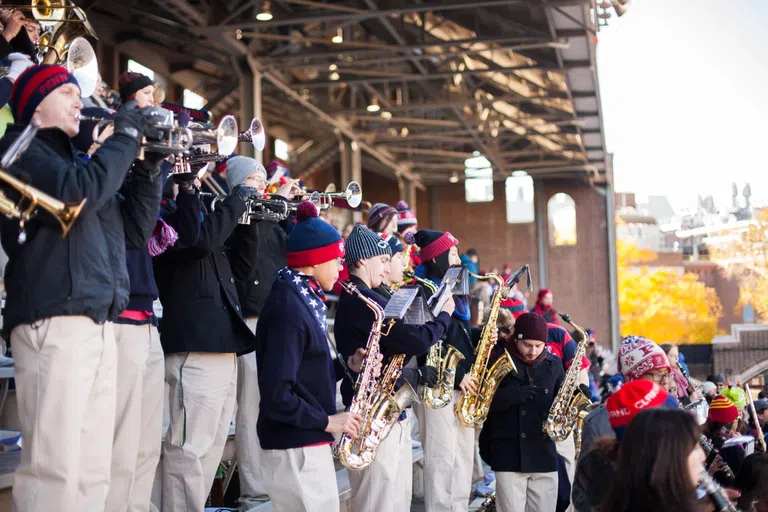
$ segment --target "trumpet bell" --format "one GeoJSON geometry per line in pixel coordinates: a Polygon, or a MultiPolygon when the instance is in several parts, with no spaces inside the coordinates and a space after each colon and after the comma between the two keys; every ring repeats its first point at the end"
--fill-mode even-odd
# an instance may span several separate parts
{"type": "Polygon", "coordinates": [[[238,135],[239,135],[237,123],[233,115],[227,115],[222,119],[217,128],[216,135],[217,150],[219,154],[228,156],[235,151],[238,141],[238,135]]]}
{"type": "Polygon", "coordinates": [[[91,44],[83,37],[77,37],[70,43],[67,55],[66,67],[76,78],[80,87],[82,97],[89,97],[93,95],[99,82],[99,72],[97,58],[94,50],[91,44]]]}
{"type": "Polygon", "coordinates": [[[260,152],[263,151],[266,145],[266,134],[262,123],[258,118],[254,118],[251,122],[248,132],[251,138],[251,142],[256,150],[260,152]]]}
{"type": "Polygon", "coordinates": [[[53,4],[60,5],[60,0],[50,1],[52,0],[32,0],[31,4],[33,17],[44,27],[50,27],[60,22],[66,18],[66,9],[61,7],[53,7],[53,4]]]}
{"type": "Polygon", "coordinates": [[[358,182],[352,181],[347,186],[344,193],[344,197],[350,207],[356,208],[361,205],[362,199],[362,192],[361,187],[358,182]]]}

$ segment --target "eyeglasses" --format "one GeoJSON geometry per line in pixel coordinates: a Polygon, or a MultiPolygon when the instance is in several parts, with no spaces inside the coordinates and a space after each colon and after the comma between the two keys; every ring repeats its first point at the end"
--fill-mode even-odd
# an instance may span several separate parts
{"type": "Polygon", "coordinates": [[[669,373],[654,372],[650,372],[646,375],[649,375],[653,381],[653,382],[658,384],[664,381],[669,379],[670,376],[669,373]]]}
{"type": "Polygon", "coordinates": [[[509,335],[512,331],[512,328],[510,327],[501,327],[500,329],[499,327],[499,332],[505,335],[509,335]]]}

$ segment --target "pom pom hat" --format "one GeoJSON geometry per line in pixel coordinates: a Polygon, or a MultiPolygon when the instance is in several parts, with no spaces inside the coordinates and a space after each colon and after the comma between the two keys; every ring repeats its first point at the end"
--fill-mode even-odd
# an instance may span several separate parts
{"type": "Polygon", "coordinates": [[[29,124],[36,109],[48,95],[58,88],[66,84],[73,84],[79,87],[77,80],[66,68],[56,65],[36,65],[28,68],[20,75],[14,84],[9,101],[14,120],[19,124],[24,125],[29,124]]]}
{"type": "Polygon", "coordinates": [[[411,236],[406,235],[405,239],[407,243],[411,244],[415,243],[420,249],[420,254],[422,261],[434,260],[438,256],[443,253],[449,251],[451,247],[459,245],[459,241],[449,232],[443,232],[423,229],[418,231],[411,236]]]}
{"type": "Polygon", "coordinates": [[[637,379],[652,371],[665,369],[671,370],[667,357],[663,350],[653,341],[643,337],[629,335],[623,341],[619,349],[618,360],[618,370],[629,381],[637,379]]]}
{"type": "Polygon", "coordinates": [[[338,231],[332,226],[318,217],[318,212],[316,207],[312,202],[305,201],[298,206],[296,215],[297,221],[292,230],[287,242],[287,263],[290,268],[297,268],[318,265],[344,256],[344,243],[338,231]]]}
{"type": "Polygon", "coordinates": [[[729,399],[722,395],[716,395],[713,399],[709,406],[707,421],[713,423],[728,424],[736,420],[739,415],[738,409],[729,399]]]}
{"type": "Polygon", "coordinates": [[[615,393],[609,397],[606,403],[606,409],[608,413],[609,422],[616,434],[617,439],[621,440],[626,427],[639,412],[646,409],[661,407],[678,408],[677,401],[658,385],[650,381],[642,379],[630,382],[623,386],[615,393]]]}
{"type": "Polygon", "coordinates": [[[389,205],[382,203],[375,203],[368,211],[368,217],[367,226],[373,230],[385,217],[397,216],[397,210],[389,205]]]}
{"type": "Polygon", "coordinates": [[[392,235],[388,235],[383,233],[378,233],[379,236],[389,244],[390,249],[393,256],[403,251],[404,247],[400,240],[396,236],[392,235]]]}
{"type": "Polygon", "coordinates": [[[396,206],[398,221],[397,220],[398,232],[402,232],[409,227],[413,226],[417,226],[418,222],[415,213],[411,210],[406,202],[401,200],[397,202],[396,206]]]}

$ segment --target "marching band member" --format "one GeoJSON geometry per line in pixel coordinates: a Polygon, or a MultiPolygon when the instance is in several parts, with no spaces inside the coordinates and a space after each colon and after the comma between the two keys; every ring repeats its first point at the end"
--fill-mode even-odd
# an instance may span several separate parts
{"type": "MultiPolygon", "coordinates": [[[[257,322],[275,278],[275,272],[286,265],[286,245],[293,218],[280,222],[252,219],[249,225],[238,225],[230,242],[228,252],[242,313],[248,327],[255,333],[257,322]]],[[[235,448],[239,471],[240,491],[240,502],[245,505],[254,505],[269,499],[259,471],[261,451],[255,426],[258,420],[260,396],[258,382],[256,356],[253,352],[237,357],[238,374],[235,448]]],[[[264,194],[267,186],[267,171],[255,159],[242,156],[234,156],[226,160],[226,181],[230,190],[241,184],[257,189],[259,197],[264,194]]],[[[289,180],[276,191],[279,198],[292,199],[291,191],[296,180],[289,180]]]]}
{"type": "Polygon", "coordinates": [[[154,99],[154,84],[152,80],[145,75],[139,73],[126,71],[119,77],[119,91],[122,103],[124,104],[130,101],[137,101],[140,108],[155,104],[154,99]]]}
{"type": "Polygon", "coordinates": [[[418,221],[416,216],[407,203],[401,200],[397,202],[396,206],[397,212],[397,232],[404,237],[409,232],[415,233],[418,229],[418,221]]]}
{"type": "Polygon", "coordinates": [[[367,223],[367,227],[374,232],[379,232],[390,235],[395,234],[397,230],[398,213],[396,209],[384,203],[375,203],[367,212],[368,218],[367,223]]]}
{"type": "Polygon", "coordinates": [[[256,352],[261,399],[257,429],[262,450],[261,469],[266,489],[277,511],[300,512],[304,511],[331,512],[339,510],[338,492],[331,449],[335,432],[357,436],[361,419],[357,414],[336,411],[336,383],[349,371],[360,372],[365,350],[359,350],[345,361],[331,356],[327,340],[326,308],[324,290],[330,290],[337,279],[341,259],[344,255],[344,244],[336,228],[318,218],[317,208],[311,203],[303,201],[297,210],[297,221],[287,241],[287,267],[279,270],[258,322],[256,333],[256,352]]]}
{"type": "Polygon", "coordinates": [[[2,244],[9,257],[5,277],[7,303],[4,313],[4,331],[10,334],[14,352],[19,417],[24,443],[21,466],[16,472],[13,490],[14,510],[104,510],[109,482],[116,395],[116,351],[113,322],[129,303],[129,286],[124,249],[144,247],[156,219],[156,199],[154,187],[145,174],[133,181],[121,205],[116,194],[137,154],[147,119],[137,110],[122,111],[114,117],[114,133],[86,163],[77,157],[69,139],[79,132],[80,90],[76,80],[63,66],[32,66],[17,78],[11,97],[11,108],[17,124],[9,126],[0,146],[4,152],[27,124],[33,123],[42,128],[11,171],[25,176],[31,185],[67,203],[88,200],[67,237],[62,238],[60,225],[44,211],[27,224],[28,239],[21,244],[18,221],[2,219],[2,244]]]}
{"type": "Polygon", "coordinates": [[[547,322],[540,314],[526,313],[516,319],[512,343],[507,343],[507,348],[519,371],[509,373],[502,381],[492,400],[488,417],[483,426],[480,436],[480,454],[495,472],[497,485],[497,509],[503,512],[526,511],[554,512],[556,508],[558,473],[557,451],[554,443],[543,430],[542,427],[564,378],[565,372],[559,360],[545,349],[547,336],[547,322]]]}
{"type": "MultiPolygon", "coordinates": [[[[163,394],[156,392],[164,386],[164,359],[157,328],[157,319],[153,312],[153,303],[158,294],[153,272],[152,257],[177,241],[179,235],[157,218],[162,191],[161,164],[166,155],[147,151],[143,160],[136,160],[118,196],[125,197],[134,180],[145,180],[152,184],[153,201],[147,201],[156,222],[155,230],[159,236],[150,239],[150,243],[141,248],[127,248],[125,255],[130,285],[129,305],[115,321],[114,327],[117,350],[117,394],[115,427],[109,489],[105,511],[139,511],[148,509],[155,474],[161,451],[163,408],[163,394]]],[[[94,151],[93,132],[97,121],[81,121],[80,133],[72,139],[74,146],[83,153],[94,151]]],[[[106,110],[96,108],[86,109],[82,113],[90,117],[112,118],[106,110]]],[[[192,243],[198,238],[195,231],[192,243]]]]}
{"type": "MultiPolygon", "coordinates": [[[[459,350],[465,358],[457,365],[452,405],[438,409],[423,408],[424,422],[420,422],[420,432],[423,426],[425,503],[427,512],[467,510],[471,492],[475,430],[461,425],[453,410],[453,404],[457,403],[461,392],[476,392],[478,383],[468,372],[474,360],[474,348],[471,335],[469,302],[467,297],[461,296],[456,301],[450,324],[443,343],[459,350]]],[[[461,264],[457,248],[459,241],[448,232],[420,230],[412,237],[407,237],[407,243],[414,242],[421,248],[422,264],[416,269],[415,274],[439,284],[450,266],[461,264]]]]}
{"type": "MultiPolygon", "coordinates": [[[[406,511],[410,509],[412,482],[411,422],[404,412],[388,436],[379,446],[375,460],[365,469],[349,472],[350,483],[353,491],[353,508],[358,511],[406,511]]],[[[350,282],[355,285],[362,294],[385,307],[389,299],[376,291],[390,274],[391,254],[390,244],[362,225],[356,225],[347,240],[345,258],[350,274],[350,282]]],[[[444,335],[451,322],[451,316],[454,306],[453,301],[448,301],[436,319],[421,325],[409,325],[400,321],[394,323],[388,334],[380,338],[380,348],[385,358],[397,354],[405,354],[407,358],[423,354],[444,335]]],[[[374,316],[371,310],[360,300],[345,291],[340,297],[335,319],[334,332],[339,353],[346,356],[366,346],[374,316]]],[[[354,392],[354,382],[345,379],[340,387],[345,406],[350,406],[354,392]]],[[[396,266],[402,280],[402,254],[398,252],[396,266]]],[[[436,382],[437,372],[432,367],[432,386],[436,382]]],[[[425,375],[427,371],[423,366],[420,374],[425,375]]],[[[419,383],[411,381],[415,390],[419,383]]]]}
{"type": "MultiPolygon", "coordinates": [[[[221,458],[234,408],[237,377],[236,356],[253,351],[254,335],[243,320],[225,244],[245,210],[245,201],[257,193],[254,189],[242,184],[235,187],[227,198],[217,203],[215,211],[207,212],[203,209],[198,240],[193,245],[173,247],[154,259],[154,270],[163,309],[161,341],[165,355],[165,379],[170,388],[170,424],[163,444],[162,511],[202,510],[221,458]]],[[[181,179],[180,191],[177,195],[175,217],[166,217],[168,223],[178,231],[190,220],[189,213],[201,208],[191,183],[181,179]]]]}

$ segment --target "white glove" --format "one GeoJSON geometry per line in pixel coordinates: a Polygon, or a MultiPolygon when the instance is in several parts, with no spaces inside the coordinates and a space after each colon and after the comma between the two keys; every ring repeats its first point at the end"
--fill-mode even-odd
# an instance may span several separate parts
{"type": "Polygon", "coordinates": [[[29,67],[35,64],[28,56],[22,53],[14,52],[9,54],[7,58],[12,62],[8,73],[5,78],[9,78],[13,82],[29,67]]]}

